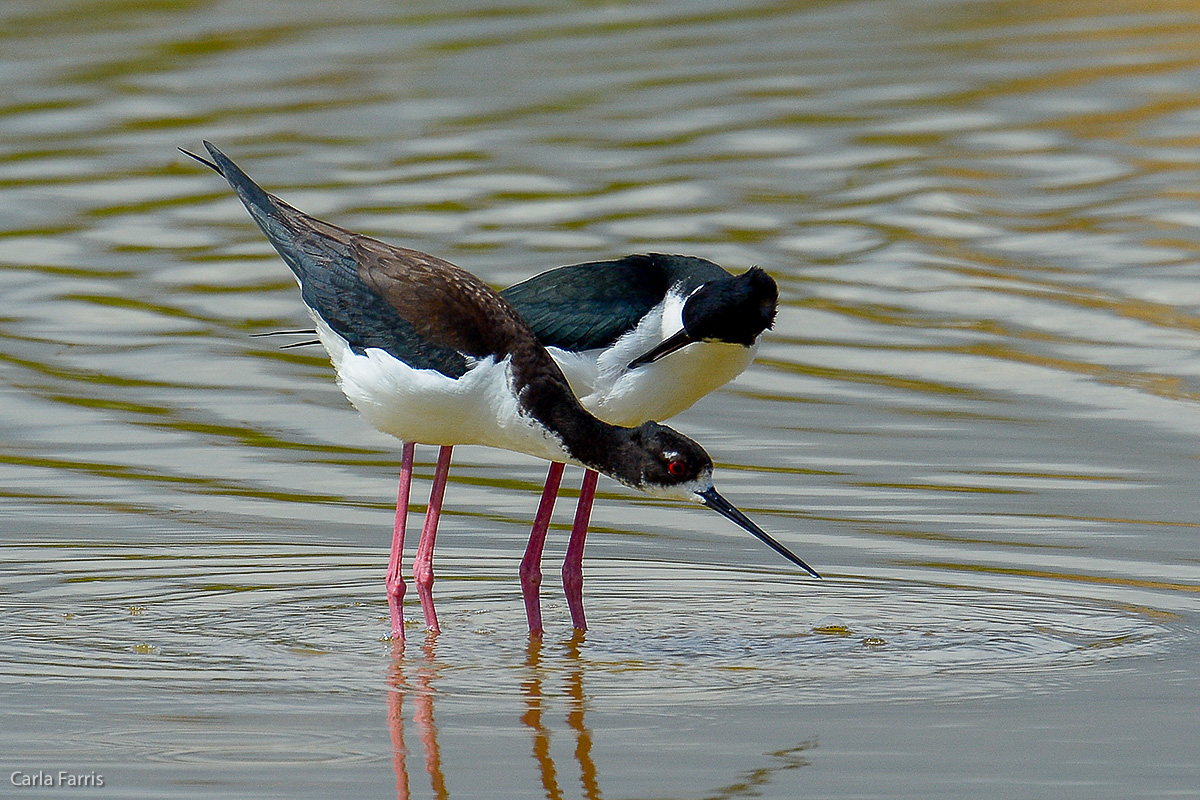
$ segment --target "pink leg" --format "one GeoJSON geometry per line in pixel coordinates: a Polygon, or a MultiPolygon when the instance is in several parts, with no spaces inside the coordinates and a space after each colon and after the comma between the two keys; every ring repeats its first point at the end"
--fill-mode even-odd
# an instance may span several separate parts
{"type": "Polygon", "coordinates": [[[546,536],[564,467],[564,463],[552,462],[548,474],[526,551],[522,560],[519,572],[529,628],[531,635],[540,636],[543,630],[540,608],[539,588],[542,576],[540,564],[546,536]]]}
{"type": "Polygon", "coordinates": [[[581,488],[579,501],[562,571],[564,590],[572,618],[574,628],[583,632],[587,629],[583,607],[582,588],[583,584],[582,563],[585,540],[595,493],[598,475],[595,471],[588,469],[585,473],[581,488]]]}
{"type": "Polygon", "coordinates": [[[402,466],[400,476],[392,547],[386,579],[386,589],[388,597],[393,639],[404,640],[402,608],[402,603],[406,590],[401,571],[401,567],[415,447],[415,443],[404,441],[402,451],[402,466]]]}
{"type": "Polygon", "coordinates": [[[452,446],[442,446],[440,450],[423,529],[413,565],[413,576],[428,630],[435,633],[440,632],[433,603],[432,590],[434,579],[432,562],[437,527],[441,511],[447,477],[451,458],[452,446]]]}

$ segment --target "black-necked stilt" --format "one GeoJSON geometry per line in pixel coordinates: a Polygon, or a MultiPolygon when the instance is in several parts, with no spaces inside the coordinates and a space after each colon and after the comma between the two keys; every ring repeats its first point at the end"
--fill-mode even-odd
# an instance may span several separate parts
{"type": "MultiPolygon", "coordinates": [[[[456,444],[480,444],[516,451],[601,472],[631,487],[654,494],[699,502],[728,518],[807,571],[817,574],[717,493],[712,482],[712,461],[698,444],[667,427],[649,421],[636,427],[616,426],[599,420],[580,405],[559,367],[512,305],[475,276],[439,258],[379,241],[315,219],[268,194],[211,143],[204,143],[213,160],[182,151],[224,176],[294,274],[320,340],[329,353],[344,394],[372,425],[404,442],[392,553],[387,580],[393,635],[403,637],[401,604],[405,590],[400,567],[415,442],[441,445],[425,522],[412,571],[428,629],[439,630],[432,598],[432,554],[452,448],[456,444]]],[[[532,633],[542,630],[536,590],[540,575],[527,573],[522,563],[524,597],[532,633]]],[[[584,628],[581,605],[576,627],[584,628]]]]}
{"type": "Polygon", "coordinates": [[[500,292],[516,308],[561,367],[584,407],[605,421],[619,425],[635,425],[648,420],[665,420],[687,409],[700,398],[738,376],[753,360],[761,333],[772,325],[777,310],[778,290],[773,278],[757,267],[735,276],[711,261],[696,257],[653,253],[561,267],[537,275],[500,292]]]}
{"type": "MultiPolygon", "coordinates": [[[[714,263],[697,257],[651,253],[561,267],[544,272],[502,291],[558,363],[583,407],[605,422],[626,426],[668,419],[741,373],[753,360],[761,333],[772,325],[777,309],[778,288],[769,275],[758,267],[736,276],[714,263]]],[[[582,600],[582,556],[598,475],[586,470],[562,572],[566,597],[576,627],[585,628],[582,600]]],[[[537,617],[537,586],[546,532],[564,465],[552,462],[530,540],[521,567],[522,585],[533,626],[537,617]]],[[[277,332],[287,334],[316,334],[315,330],[277,332]]],[[[286,347],[320,343],[310,339],[286,347]]]]}
{"type": "MultiPolygon", "coordinates": [[[[650,253],[560,267],[537,275],[500,292],[527,322],[561,368],[584,408],[611,425],[634,426],[650,420],[665,420],[692,406],[697,400],[736,377],[754,360],[760,334],[772,325],[777,310],[778,290],[773,278],[757,267],[735,276],[713,262],[698,257],[650,253]]],[[[586,470],[562,572],[566,596],[576,627],[585,628],[581,591],[583,550],[597,475],[586,470]]],[[[521,571],[540,574],[538,565],[563,466],[553,462],[521,571]]]]}

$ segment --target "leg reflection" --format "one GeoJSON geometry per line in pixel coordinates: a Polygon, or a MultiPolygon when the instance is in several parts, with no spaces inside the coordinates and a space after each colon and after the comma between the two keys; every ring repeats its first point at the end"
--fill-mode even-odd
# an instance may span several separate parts
{"type": "Polygon", "coordinates": [[[526,699],[526,710],[520,719],[521,723],[530,728],[533,734],[533,756],[538,766],[542,784],[547,798],[555,800],[563,796],[558,786],[555,766],[550,749],[550,731],[546,726],[542,718],[543,694],[542,690],[543,674],[541,667],[541,657],[542,641],[541,637],[531,635],[528,644],[526,666],[530,672],[530,676],[522,685],[522,691],[526,699]]]}
{"type": "MultiPolygon", "coordinates": [[[[551,731],[542,717],[547,701],[543,687],[547,670],[542,663],[542,639],[531,635],[528,646],[526,664],[530,676],[521,684],[527,708],[519,721],[531,730],[533,739],[533,756],[538,768],[545,795],[549,800],[556,800],[563,797],[551,748],[551,731]]],[[[595,764],[592,758],[592,734],[585,721],[587,701],[583,683],[583,665],[580,648],[585,636],[583,630],[577,630],[564,649],[567,662],[565,671],[564,692],[568,703],[567,724],[575,736],[574,756],[579,765],[584,796],[590,799],[597,799],[601,797],[595,764]]]]}
{"type": "Polygon", "coordinates": [[[433,716],[434,679],[438,676],[435,656],[436,640],[435,636],[428,636],[422,648],[425,657],[424,662],[417,670],[417,682],[416,708],[414,716],[425,754],[425,766],[430,778],[434,796],[440,800],[448,797],[437,738],[437,731],[433,716]]]}
{"type": "Polygon", "coordinates": [[[407,751],[404,740],[403,700],[408,690],[403,677],[402,662],[405,642],[402,638],[393,638],[393,661],[389,670],[388,683],[390,690],[388,694],[388,722],[393,748],[393,761],[396,778],[398,800],[409,800],[409,784],[406,759],[407,751]]]}
{"type": "Polygon", "coordinates": [[[586,697],[583,685],[583,672],[580,646],[585,638],[584,630],[576,629],[567,646],[569,668],[566,677],[566,692],[570,702],[567,723],[576,734],[576,746],[575,755],[581,769],[581,781],[584,797],[594,800],[600,798],[596,766],[591,756],[592,742],[592,733],[585,723],[586,697]]]}
{"type": "Polygon", "coordinates": [[[407,762],[408,751],[405,744],[403,702],[407,694],[413,697],[415,708],[413,716],[425,755],[425,768],[430,780],[433,796],[441,800],[449,797],[444,774],[433,713],[434,684],[438,676],[436,657],[436,637],[430,635],[422,647],[423,658],[413,670],[414,680],[411,685],[405,677],[404,640],[393,640],[393,662],[389,672],[389,702],[388,721],[393,747],[398,800],[408,800],[410,792],[407,762]]]}
{"type": "MultiPolygon", "coordinates": [[[[578,765],[581,795],[589,800],[602,798],[594,751],[594,735],[586,720],[590,702],[585,687],[585,670],[598,668],[595,662],[585,663],[582,654],[586,633],[577,630],[571,638],[545,652],[542,636],[529,636],[524,666],[525,676],[520,685],[525,707],[519,721],[532,735],[532,753],[545,798],[559,800],[564,796],[555,760],[553,733],[569,731],[574,743],[573,756],[578,765]],[[565,725],[555,728],[556,704],[565,709],[565,725]]],[[[419,797],[431,796],[443,800],[449,797],[439,744],[433,704],[437,686],[442,678],[436,656],[437,636],[430,633],[417,656],[405,660],[405,641],[392,639],[393,659],[388,675],[388,721],[394,756],[398,800],[409,800],[411,789],[407,765],[409,753],[406,743],[404,705],[406,701],[424,753],[424,766],[430,782],[432,793],[416,792],[419,797]]],[[[764,789],[785,774],[809,765],[816,738],[766,753],[767,764],[753,765],[731,776],[733,781],[701,796],[715,800],[761,797],[764,789]]],[[[560,741],[559,754],[571,752],[560,741]]],[[[512,700],[505,692],[504,701],[512,700]]]]}

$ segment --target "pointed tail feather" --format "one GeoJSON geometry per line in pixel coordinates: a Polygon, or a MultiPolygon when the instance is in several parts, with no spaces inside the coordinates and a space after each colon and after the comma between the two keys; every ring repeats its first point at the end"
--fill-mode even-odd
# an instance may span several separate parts
{"type": "Polygon", "coordinates": [[[304,215],[264,190],[230,159],[210,142],[203,141],[213,161],[181,148],[181,152],[212,169],[224,178],[235,191],[255,222],[266,235],[269,241],[296,275],[303,282],[313,269],[311,256],[297,242],[305,233],[304,215]]]}
{"type": "Polygon", "coordinates": [[[217,172],[218,174],[222,174],[219,166],[211,161],[195,153],[180,147],[177,149],[182,153],[217,172]]]}
{"type": "Polygon", "coordinates": [[[180,149],[186,154],[216,171],[224,177],[256,218],[269,215],[276,205],[276,201],[239,167],[207,139],[203,144],[213,158],[211,162],[193,153],[180,149]]]}

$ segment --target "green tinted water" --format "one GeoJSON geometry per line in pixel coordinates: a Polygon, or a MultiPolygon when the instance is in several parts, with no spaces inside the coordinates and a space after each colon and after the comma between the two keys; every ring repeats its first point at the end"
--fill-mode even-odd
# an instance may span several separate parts
{"type": "MultiPolygon", "coordinates": [[[[378,797],[1159,797],[1200,795],[1195,655],[1200,585],[1195,466],[1200,447],[1198,150],[1200,10],[1189,4],[896,3],[310,4],[221,3],[11,3],[0,12],[0,547],[1,784],[11,796],[378,797]],[[311,214],[455,261],[499,287],[559,264],[649,250],[699,254],[737,270],[760,264],[780,281],[782,310],[752,369],[672,423],[713,452],[720,490],[827,577],[815,583],[715,515],[601,484],[586,567],[590,632],[575,639],[555,580],[544,586],[548,637],[529,644],[516,574],[545,466],[510,453],[457,449],[437,559],[443,636],[392,651],[382,588],[400,448],[362,422],[336,391],[326,359],[247,335],[306,322],[289,274],[224,186],[175,151],[214,140],[267,187],[311,214]],[[102,774],[103,788],[20,785],[26,775],[102,774]]],[[[547,576],[561,560],[570,505],[564,499],[548,551],[547,576]]],[[[418,449],[419,498],[435,453],[418,449]]]]}

